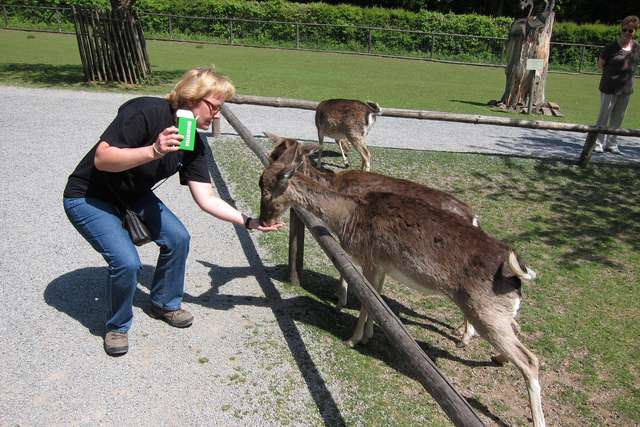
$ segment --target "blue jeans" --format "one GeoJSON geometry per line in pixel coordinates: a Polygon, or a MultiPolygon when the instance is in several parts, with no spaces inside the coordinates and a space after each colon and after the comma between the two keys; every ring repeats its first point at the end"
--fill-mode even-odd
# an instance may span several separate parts
{"type": "MultiPolygon", "coordinates": [[[[79,232],[103,257],[108,264],[108,278],[106,296],[108,307],[107,331],[127,332],[131,326],[133,315],[132,308],[139,275],[142,265],[135,246],[132,242],[128,233],[123,227],[121,218],[116,207],[112,204],[96,198],[64,198],[63,203],[65,211],[70,221],[79,232]]],[[[160,251],[150,291],[151,303],[166,310],[176,310],[180,308],[183,296],[186,261],[189,249],[190,235],[182,223],[152,192],[148,192],[128,208],[139,214],[148,228],[155,243],[160,247],[160,251]]]]}

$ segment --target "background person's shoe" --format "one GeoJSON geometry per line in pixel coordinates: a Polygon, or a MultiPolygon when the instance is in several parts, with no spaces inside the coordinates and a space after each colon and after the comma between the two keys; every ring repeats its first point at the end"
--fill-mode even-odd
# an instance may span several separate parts
{"type": "Polygon", "coordinates": [[[160,308],[153,304],[150,304],[149,311],[150,316],[157,319],[163,320],[170,325],[174,327],[181,328],[185,328],[190,326],[193,322],[194,318],[192,314],[186,310],[182,309],[171,311],[160,308]]]}
{"type": "Polygon", "coordinates": [[[596,142],[594,148],[594,152],[601,153],[605,152],[604,151],[602,144],[600,142],[596,142]]]}
{"type": "Polygon", "coordinates": [[[104,349],[107,354],[111,356],[120,356],[126,354],[128,351],[128,336],[127,332],[108,331],[104,338],[104,349]]]}
{"type": "Polygon", "coordinates": [[[622,154],[618,146],[616,145],[612,145],[607,147],[607,151],[613,153],[613,154],[617,154],[621,155],[622,154]]]}

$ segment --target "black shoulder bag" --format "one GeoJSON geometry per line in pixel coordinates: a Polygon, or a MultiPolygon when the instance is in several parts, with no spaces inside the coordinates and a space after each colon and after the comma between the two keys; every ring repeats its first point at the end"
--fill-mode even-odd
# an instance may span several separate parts
{"type": "MultiPolygon", "coordinates": [[[[147,226],[144,223],[138,214],[128,208],[127,206],[117,193],[111,186],[108,179],[106,179],[107,185],[117,200],[122,217],[122,222],[123,226],[128,232],[132,241],[136,246],[140,246],[150,242],[153,240],[147,226]]],[[[151,191],[156,189],[168,179],[168,176],[167,178],[152,188],[151,191]]]]}

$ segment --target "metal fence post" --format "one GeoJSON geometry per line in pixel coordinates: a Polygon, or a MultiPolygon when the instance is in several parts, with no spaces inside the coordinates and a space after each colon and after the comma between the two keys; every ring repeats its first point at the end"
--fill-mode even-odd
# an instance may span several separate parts
{"type": "Polygon", "coordinates": [[[56,9],[55,13],[57,25],[57,30],[60,34],[62,32],[61,27],[61,20],[60,13],[58,9],[56,9]]]}
{"type": "Polygon", "coordinates": [[[370,27],[368,30],[368,53],[371,54],[372,52],[372,31],[370,27]]]}
{"type": "Polygon", "coordinates": [[[580,59],[578,69],[578,73],[581,73],[582,71],[584,60],[585,46],[583,45],[581,45],[580,54],[580,59]]]}
{"type": "Polygon", "coordinates": [[[7,10],[5,5],[2,5],[3,13],[5,24],[5,28],[8,28],[8,17],[7,10]]]}
{"type": "Polygon", "coordinates": [[[233,44],[233,21],[231,18],[229,21],[229,44],[233,44]]]}
{"type": "Polygon", "coordinates": [[[172,15],[168,15],[168,25],[169,39],[172,40],[173,38],[173,30],[172,15]]]}
{"type": "Polygon", "coordinates": [[[430,58],[433,58],[434,47],[435,43],[435,36],[432,32],[431,37],[430,54],[430,58]]]}
{"type": "Polygon", "coordinates": [[[299,49],[300,47],[300,38],[299,27],[299,23],[297,22],[295,23],[296,33],[296,49],[299,49]]]}

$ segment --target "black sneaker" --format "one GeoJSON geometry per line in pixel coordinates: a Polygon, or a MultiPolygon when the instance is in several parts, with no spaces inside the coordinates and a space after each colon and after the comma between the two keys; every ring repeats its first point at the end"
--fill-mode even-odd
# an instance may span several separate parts
{"type": "Polygon", "coordinates": [[[128,351],[128,336],[127,332],[108,331],[104,338],[104,349],[107,354],[111,356],[120,356],[126,354],[128,351]]]}
{"type": "Polygon", "coordinates": [[[171,311],[160,308],[153,304],[151,304],[149,308],[149,313],[151,317],[158,319],[163,320],[170,325],[174,327],[180,328],[184,328],[189,327],[193,323],[194,317],[191,313],[186,310],[182,309],[171,311]]]}

